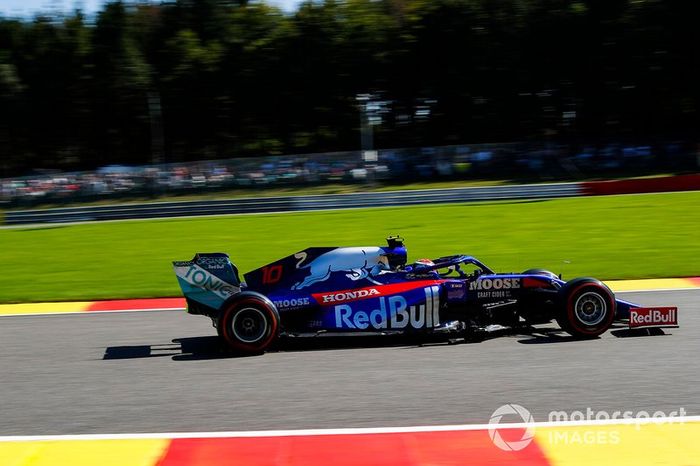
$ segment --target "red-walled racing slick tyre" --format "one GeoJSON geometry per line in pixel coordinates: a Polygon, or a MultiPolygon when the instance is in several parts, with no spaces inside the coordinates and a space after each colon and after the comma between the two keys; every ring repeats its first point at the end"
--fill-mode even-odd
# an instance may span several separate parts
{"type": "Polygon", "coordinates": [[[217,331],[231,349],[248,354],[254,354],[264,352],[275,340],[279,333],[279,315],[275,307],[269,299],[256,293],[244,292],[225,305],[217,324],[217,331]]]}
{"type": "Polygon", "coordinates": [[[580,338],[593,338],[597,337],[609,329],[615,319],[616,309],[616,302],[613,294],[610,289],[598,280],[590,278],[579,278],[569,281],[560,291],[560,303],[555,317],[560,327],[573,336],[580,338]]]}

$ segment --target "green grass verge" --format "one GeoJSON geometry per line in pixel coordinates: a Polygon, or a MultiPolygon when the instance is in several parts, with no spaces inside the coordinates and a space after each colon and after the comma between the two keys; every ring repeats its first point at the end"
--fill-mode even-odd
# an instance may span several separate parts
{"type": "Polygon", "coordinates": [[[170,261],[190,259],[195,252],[228,252],[242,273],[309,246],[382,245],[386,235],[398,233],[405,237],[410,259],[460,253],[473,254],[497,271],[520,271],[532,267],[542,267],[564,273],[564,277],[589,276],[610,279],[700,275],[700,192],[579,198],[544,201],[505,202],[242,216],[100,223],[0,230],[3,259],[3,273],[0,302],[171,296],[180,294],[170,261]]]}

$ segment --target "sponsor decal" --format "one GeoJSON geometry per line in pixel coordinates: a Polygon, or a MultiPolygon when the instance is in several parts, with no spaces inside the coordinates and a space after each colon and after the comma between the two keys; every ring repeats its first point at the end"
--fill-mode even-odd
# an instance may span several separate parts
{"type": "Polygon", "coordinates": [[[466,283],[462,282],[446,282],[447,296],[447,301],[460,301],[465,299],[466,295],[466,283]]]}
{"type": "Polygon", "coordinates": [[[416,329],[437,327],[440,323],[439,316],[440,299],[439,294],[439,286],[424,287],[425,299],[425,304],[408,306],[406,299],[400,295],[385,297],[379,297],[377,308],[370,311],[354,310],[350,304],[338,304],[334,305],[335,321],[335,327],[343,329],[373,329],[377,330],[388,329],[404,329],[408,327],[416,329]]]}
{"type": "Polygon", "coordinates": [[[480,278],[471,282],[469,287],[470,291],[477,290],[489,290],[512,289],[517,289],[521,287],[520,278],[480,278]]]}
{"type": "Polygon", "coordinates": [[[329,293],[322,293],[318,294],[320,303],[323,304],[334,303],[338,303],[357,300],[377,296],[381,294],[379,290],[375,288],[364,289],[352,290],[329,293]]]}
{"type": "Polygon", "coordinates": [[[417,281],[407,282],[347,290],[332,291],[316,293],[311,295],[317,303],[321,305],[332,305],[391,295],[406,292],[424,287],[438,284],[443,282],[443,280],[421,280],[417,281]]]}
{"type": "Polygon", "coordinates": [[[496,299],[511,298],[512,294],[511,290],[521,288],[521,283],[520,278],[502,278],[480,278],[470,283],[469,288],[470,291],[477,291],[476,295],[477,299],[496,299]]]}
{"type": "Polygon", "coordinates": [[[229,259],[226,257],[217,256],[213,257],[209,256],[200,256],[196,263],[200,266],[209,270],[217,270],[224,269],[229,263],[229,259]]]}
{"type": "Polygon", "coordinates": [[[677,327],[677,307],[659,307],[655,308],[630,308],[630,314],[629,327],[632,328],[657,327],[677,327]]]}
{"type": "Polygon", "coordinates": [[[310,298],[306,297],[301,298],[283,299],[273,301],[274,305],[279,309],[294,309],[310,305],[310,298]]]}
{"type": "Polygon", "coordinates": [[[500,290],[496,291],[489,291],[477,292],[477,299],[488,299],[507,298],[511,298],[512,296],[511,292],[507,290],[500,290]]]}
{"type": "Polygon", "coordinates": [[[194,286],[205,289],[212,292],[224,300],[233,294],[240,292],[240,288],[224,281],[195,264],[190,263],[188,266],[175,266],[176,275],[181,279],[194,286]]]}

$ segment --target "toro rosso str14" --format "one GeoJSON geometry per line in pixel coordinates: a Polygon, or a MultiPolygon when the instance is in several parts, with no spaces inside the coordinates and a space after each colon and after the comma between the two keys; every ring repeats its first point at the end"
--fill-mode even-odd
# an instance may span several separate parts
{"type": "Polygon", "coordinates": [[[608,330],[614,322],[623,322],[630,328],[677,327],[677,307],[648,308],[618,299],[604,283],[592,278],[579,278],[567,281],[546,270],[531,269],[521,273],[496,273],[477,259],[467,255],[456,255],[407,263],[407,251],[400,237],[389,237],[387,247],[319,247],[309,248],[247,273],[242,281],[234,265],[224,253],[198,254],[190,261],[173,262],[178,280],[186,299],[189,313],[211,317],[219,334],[232,349],[247,353],[263,353],[280,335],[295,336],[359,333],[390,334],[400,333],[449,334],[466,338],[497,328],[511,328],[545,323],[555,320],[562,329],[577,338],[593,338],[608,330]]]}

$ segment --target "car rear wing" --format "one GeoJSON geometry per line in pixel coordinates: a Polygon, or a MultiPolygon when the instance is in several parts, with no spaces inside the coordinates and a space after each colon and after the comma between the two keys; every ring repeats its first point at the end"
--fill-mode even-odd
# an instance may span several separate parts
{"type": "Polygon", "coordinates": [[[230,260],[228,255],[223,253],[197,253],[191,261],[174,261],[173,265],[179,284],[188,303],[188,312],[195,314],[207,314],[212,310],[218,310],[229,297],[240,292],[242,286],[237,269],[230,260]]]}

